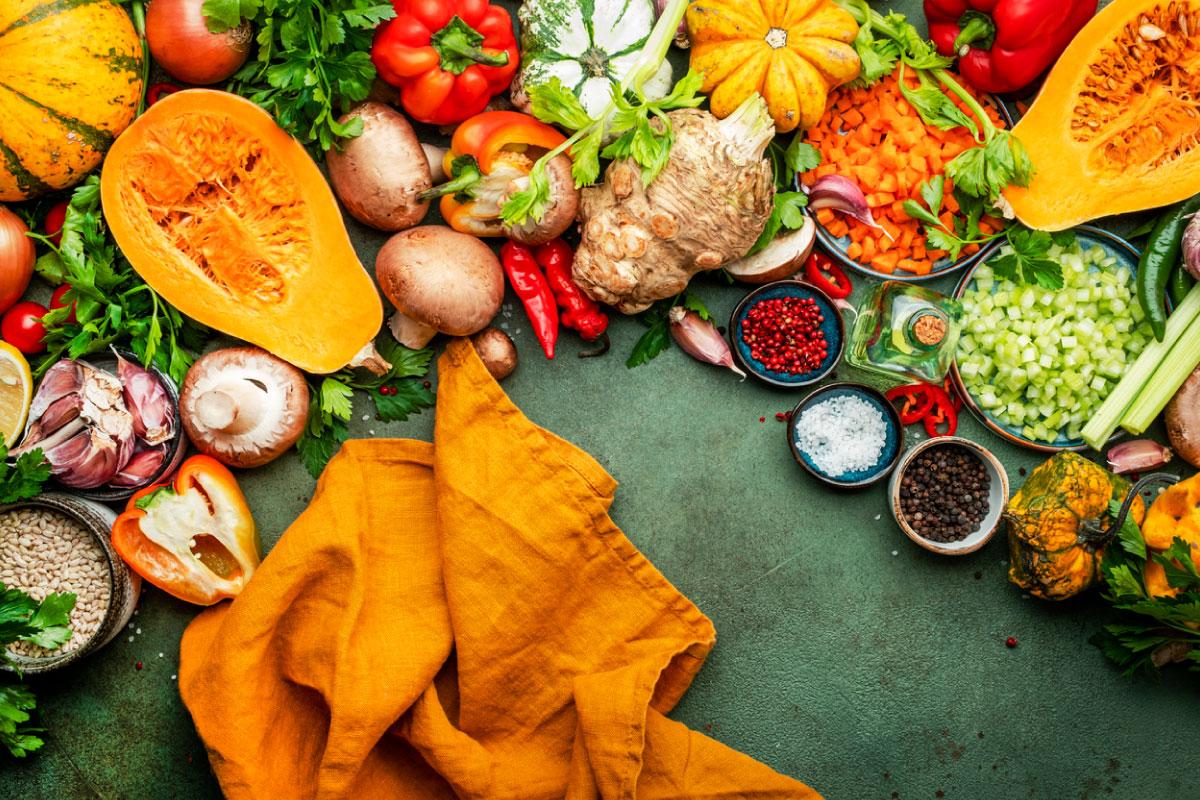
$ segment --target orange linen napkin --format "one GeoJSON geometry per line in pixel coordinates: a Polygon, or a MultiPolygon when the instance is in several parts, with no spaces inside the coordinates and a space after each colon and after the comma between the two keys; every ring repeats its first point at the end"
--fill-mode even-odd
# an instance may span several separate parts
{"type": "Polygon", "coordinates": [[[231,798],[498,799],[820,798],[814,791],[664,716],[683,695],[716,640],[712,623],[638,552],[607,515],[616,483],[590,456],[527,420],[492,380],[467,342],[452,342],[441,361],[434,445],[410,440],[351,440],[330,463],[309,506],[274,547],[240,598],[204,612],[188,627],[182,642],[180,687],[224,792],[231,798]]]}

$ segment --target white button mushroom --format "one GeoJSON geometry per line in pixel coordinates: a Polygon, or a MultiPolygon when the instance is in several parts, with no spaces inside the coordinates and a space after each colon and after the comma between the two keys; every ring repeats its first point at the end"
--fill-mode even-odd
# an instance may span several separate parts
{"type": "Polygon", "coordinates": [[[188,371],[180,398],[181,420],[189,438],[198,450],[232,467],[251,468],[270,462],[293,446],[304,430],[309,402],[309,390],[303,373],[288,363],[256,347],[234,347],[215,351],[199,358],[188,371]]]}
{"type": "Polygon", "coordinates": [[[477,238],[441,226],[419,226],[394,235],[381,249],[376,259],[376,277],[384,294],[397,310],[390,323],[391,331],[399,342],[413,349],[423,348],[438,332],[456,336],[470,335],[486,327],[499,311],[504,292],[504,279],[501,265],[492,250],[477,238]]]}

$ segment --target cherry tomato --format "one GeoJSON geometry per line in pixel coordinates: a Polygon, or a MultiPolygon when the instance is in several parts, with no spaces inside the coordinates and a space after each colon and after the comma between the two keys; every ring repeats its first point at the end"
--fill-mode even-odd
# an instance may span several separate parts
{"type": "Polygon", "coordinates": [[[59,246],[61,242],[62,228],[65,220],[65,216],[68,206],[68,201],[61,201],[53,206],[47,214],[44,220],[44,225],[45,233],[55,246],[59,246]]]}
{"type": "Polygon", "coordinates": [[[4,340],[26,354],[36,354],[45,350],[45,329],[40,319],[49,311],[43,305],[29,301],[22,301],[11,307],[0,319],[0,333],[4,340]]]}
{"type": "MultiPolygon", "coordinates": [[[[64,296],[71,288],[69,284],[64,283],[54,290],[49,303],[49,308],[53,310],[67,307],[68,303],[64,300],[64,296]]],[[[73,300],[70,304],[71,310],[68,317],[68,321],[72,323],[76,322],[75,303],[73,300]]]]}

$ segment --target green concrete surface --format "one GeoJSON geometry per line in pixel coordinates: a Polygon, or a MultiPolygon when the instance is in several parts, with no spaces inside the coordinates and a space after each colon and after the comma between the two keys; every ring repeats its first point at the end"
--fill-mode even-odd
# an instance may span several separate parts
{"type": "MultiPolygon", "coordinates": [[[[673,717],[816,787],[830,800],[886,800],[942,797],[965,800],[1195,800],[1200,793],[1191,783],[1200,771],[1200,698],[1194,676],[1175,670],[1160,681],[1123,679],[1087,641],[1109,615],[1096,595],[1055,606],[1028,598],[1006,581],[1006,552],[1002,535],[975,555],[956,559],[935,556],[912,545],[890,520],[883,487],[842,495],[815,483],[792,461],[776,412],[790,409],[798,398],[696,363],[676,349],[634,371],[622,363],[643,328],[627,318],[613,324],[613,352],[603,359],[577,360],[578,342],[568,332],[553,363],[542,358],[519,307],[508,306],[513,316],[503,319],[519,346],[521,365],[504,387],[533,420],[593,453],[621,483],[612,514],[634,543],[715,622],[719,643],[673,717]],[[1008,635],[1020,639],[1016,650],[1004,646],[1008,635]]],[[[148,588],[130,630],[79,665],[34,681],[48,735],[44,750],[22,762],[0,759],[0,798],[19,800],[108,798],[201,800],[221,796],[175,684],[179,637],[197,609],[148,588]]],[[[272,545],[308,502],[314,483],[293,455],[240,476],[265,542],[272,545]]],[[[1013,485],[1043,457],[1008,445],[965,418],[959,431],[995,450],[1007,465],[1013,485]]],[[[359,397],[352,435],[431,437],[431,412],[391,426],[372,421],[359,397]]],[[[745,290],[709,277],[695,286],[722,321],[745,290]]],[[[383,237],[351,225],[364,264],[371,265],[383,237]]],[[[920,4],[911,0],[896,7],[916,16],[920,4]]]]}

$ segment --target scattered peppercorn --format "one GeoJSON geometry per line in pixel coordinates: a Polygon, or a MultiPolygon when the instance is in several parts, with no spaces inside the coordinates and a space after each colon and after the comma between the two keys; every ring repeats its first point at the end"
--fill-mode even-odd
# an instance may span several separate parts
{"type": "Polygon", "coordinates": [[[824,317],[813,298],[797,298],[785,297],[762,300],[752,306],[739,326],[740,338],[749,347],[751,357],[769,371],[793,375],[803,375],[817,370],[828,356],[828,344],[821,327],[824,317]]]}
{"type": "Polygon", "coordinates": [[[1020,476],[1024,477],[1027,473],[1027,471],[1025,467],[1020,467],[1018,471],[1020,476]]]}
{"type": "Polygon", "coordinates": [[[901,510],[904,518],[918,535],[931,541],[944,543],[961,541],[977,530],[989,510],[989,490],[990,478],[982,461],[973,453],[958,445],[930,447],[918,454],[906,470],[901,480],[901,510]]]}
{"type": "Polygon", "coordinates": [[[423,381],[423,388],[427,389],[431,388],[431,384],[432,385],[430,381],[426,380],[427,381],[423,381]]]}
{"type": "Polygon", "coordinates": [[[766,419],[765,416],[760,416],[759,421],[761,423],[765,423],[766,419]]]}
{"type": "Polygon", "coordinates": [[[787,422],[790,417],[790,412],[777,412],[775,415],[776,420],[782,422],[787,422]]]}
{"type": "Polygon", "coordinates": [[[1009,649],[1018,647],[1018,639],[1010,635],[1006,640],[1005,644],[1009,649]]]}

